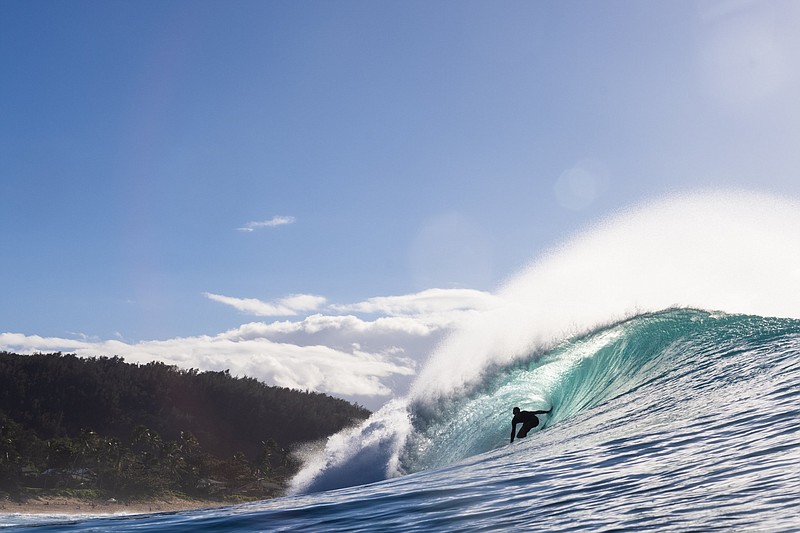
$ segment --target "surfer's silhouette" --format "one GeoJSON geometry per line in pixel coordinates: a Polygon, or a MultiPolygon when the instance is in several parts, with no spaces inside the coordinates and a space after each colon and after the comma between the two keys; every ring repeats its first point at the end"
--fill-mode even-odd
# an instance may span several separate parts
{"type": "Polygon", "coordinates": [[[539,420],[536,414],[546,414],[552,412],[552,406],[550,410],[530,411],[521,411],[518,407],[513,408],[512,430],[511,431],[510,442],[513,442],[515,438],[516,429],[517,424],[521,423],[522,426],[516,437],[521,438],[526,437],[529,431],[539,425],[539,420]]]}

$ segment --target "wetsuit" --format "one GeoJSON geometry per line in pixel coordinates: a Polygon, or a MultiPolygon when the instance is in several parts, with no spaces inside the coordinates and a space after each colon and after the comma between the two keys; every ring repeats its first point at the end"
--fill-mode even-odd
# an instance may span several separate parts
{"type": "Polygon", "coordinates": [[[510,441],[513,442],[515,437],[516,425],[520,423],[522,424],[520,431],[516,435],[516,437],[521,438],[526,437],[529,431],[539,425],[539,418],[535,415],[549,413],[551,410],[545,411],[520,411],[513,416],[512,423],[512,427],[510,441]]]}

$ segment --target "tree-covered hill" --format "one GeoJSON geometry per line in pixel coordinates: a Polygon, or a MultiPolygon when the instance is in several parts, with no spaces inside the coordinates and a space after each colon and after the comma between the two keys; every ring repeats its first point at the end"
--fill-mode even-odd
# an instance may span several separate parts
{"type": "Polygon", "coordinates": [[[58,484],[90,486],[108,492],[149,493],[170,489],[191,494],[233,491],[245,486],[278,485],[297,469],[288,451],[298,443],[320,439],[368,416],[367,409],[326,395],[268,386],[254,379],[233,377],[227,372],[200,372],[157,363],[142,365],[130,364],[118,357],[81,358],[62,353],[26,355],[0,352],[0,490],[12,490],[26,484],[47,484],[46,476],[59,472],[58,484]],[[82,477],[74,474],[80,471],[89,472],[82,477]]]}

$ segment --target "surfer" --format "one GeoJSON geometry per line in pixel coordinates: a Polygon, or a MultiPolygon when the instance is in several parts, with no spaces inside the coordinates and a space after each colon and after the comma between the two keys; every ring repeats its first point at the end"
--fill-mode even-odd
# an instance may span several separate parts
{"type": "Polygon", "coordinates": [[[516,426],[519,423],[523,424],[520,430],[516,435],[516,437],[521,438],[526,437],[529,431],[539,425],[539,420],[536,414],[546,414],[552,412],[552,406],[550,410],[530,411],[521,411],[518,407],[514,407],[513,410],[512,429],[511,431],[510,442],[513,442],[515,438],[516,426]]]}

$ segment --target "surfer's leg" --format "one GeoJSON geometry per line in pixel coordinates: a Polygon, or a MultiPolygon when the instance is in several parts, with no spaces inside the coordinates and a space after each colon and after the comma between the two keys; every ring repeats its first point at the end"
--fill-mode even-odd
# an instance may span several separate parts
{"type": "Polygon", "coordinates": [[[527,422],[524,422],[517,436],[521,438],[526,436],[530,430],[538,426],[539,422],[538,417],[534,416],[532,420],[527,422]]]}

